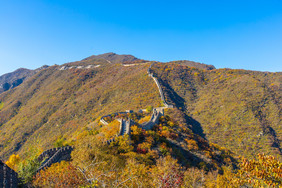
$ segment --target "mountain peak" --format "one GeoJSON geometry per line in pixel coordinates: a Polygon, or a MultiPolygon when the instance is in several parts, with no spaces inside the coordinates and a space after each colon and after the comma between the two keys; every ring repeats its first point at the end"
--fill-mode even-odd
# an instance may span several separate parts
{"type": "Polygon", "coordinates": [[[107,53],[106,53],[98,55],[93,55],[84,59],[83,60],[83,61],[88,60],[104,59],[111,63],[115,64],[118,63],[129,62],[139,60],[139,59],[131,55],[121,55],[111,52],[107,53]]]}
{"type": "Polygon", "coordinates": [[[179,60],[175,61],[171,61],[171,63],[176,63],[182,65],[184,65],[197,68],[200,69],[211,70],[216,69],[215,66],[202,63],[192,61],[186,60],[179,60]]]}

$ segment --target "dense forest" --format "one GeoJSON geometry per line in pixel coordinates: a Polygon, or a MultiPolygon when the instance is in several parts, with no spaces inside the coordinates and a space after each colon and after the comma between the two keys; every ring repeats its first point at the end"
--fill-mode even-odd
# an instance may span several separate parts
{"type": "Polygon", "coordinates": [[[16,87],[0,94],[0,159],[17,172],[22,184],[37,187],[234,187],[257,187],[261,186],[280,187],[282,182],[281,143],[282,136],[281,121],[281,73],[260,72],[243,70],[217,69],[213,66],[189,61],[176,61],[164,63],[141,60],[129,55],[120,55],[110,53],[96,56],[91,56],[80,61],[47,67],[39,70],[16,87]],[[72,146],[71,160],[63,160],[48,167],[38,173],[37,169],[42,165],[37,159],[44,150],[72,146]],[[164,108],[164,114],[160,115],[156,124],[149,130],[142,129],[142,125],[150,120],[155,108],[164,106],[157,85],[148,74],[148,67],[159,82],[167,103],[173,105],[173,108],[164,108]],[[122,118],[131,121],[130,134],[125,135],[119,134],[122,126],[118,120],[122,118]],[[101,122],[101,117],[105,117],[106,124],[101,122]],[[112,139],[111,143],[105,142],[112,139]]]}

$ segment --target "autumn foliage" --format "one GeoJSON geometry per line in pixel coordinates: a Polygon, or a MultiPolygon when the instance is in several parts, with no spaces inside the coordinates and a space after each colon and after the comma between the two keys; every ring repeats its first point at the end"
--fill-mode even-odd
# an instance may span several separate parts
{"type": "Polygon", "coordinates": [[[48,169],[42,170],[34,177],[33,185],[35,186],[42,187],[52,187],[56,188],[63,187],[74,187],[83,186],[85,182],[84,181],[82,174],[81,175],[76,167],[75,167],[70,163],[63,161],[60,163],[56,163],[54,164],[50,167],[48,169]]]}

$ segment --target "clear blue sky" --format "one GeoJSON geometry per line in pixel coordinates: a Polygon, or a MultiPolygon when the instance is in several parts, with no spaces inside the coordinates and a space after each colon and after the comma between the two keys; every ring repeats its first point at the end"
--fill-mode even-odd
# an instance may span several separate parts
{"type": "Polygon", "coordinates": [[[112,52],[120,54],[131,54],[139,58],[151,60],[166,61],[186,59],[214,65],[218,68],[239,68],[264,71],[282,71],[282,0],[189,0],[183,1],[173,0],[169,1],[163,0],[130,0],[126,1],[118,0],[0,0],[0,75],[14,70],[20,67],[24,67],[33,69],[45,64],[51,65],[64,63],[79,60],[91,55],[112,52]]]}

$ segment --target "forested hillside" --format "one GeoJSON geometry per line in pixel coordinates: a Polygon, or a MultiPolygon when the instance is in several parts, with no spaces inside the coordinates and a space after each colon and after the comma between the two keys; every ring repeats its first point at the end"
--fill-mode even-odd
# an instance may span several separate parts
{"type": "Polygon", "coordinates": [[[235,153],[248,157],[252,157],[257,153],[264,153],[281,156],[281,147],[280,142],[282,138],[281,119],[281,89],[282,73],[276,73],[258,72],[252,71],[224,69],[203,70],[176,63],[170,63],[164,64],[158,63],[151,68],[159,79],[166,94],[166,99],[182,110],[187,116],[194,131],[195,132],[204,136],[210,141],[216,143],[229,149],[235,153]]]}
{"type": "Polygon", "coordinates": [[[21,183],[41,187],[168,187],[238,187],[279,186],[282,182],[281,143],[282,136],[281,121],[281,89],[282,73],[259,72],[243,70],[217,69],[213,66],[189,61],[177,61],[166,63],[145,61],[129,55],[119,55],[111,53],[94,56],[79,61],[46,67],[37,71],[20,85],[0,94],[0,159],[19,174],[21,183]]]}
{"type": "Polygon", "coordinates": [[[106,62],[98,62],[102,65],[96,68],[84,69],[79,69],[75,68],[67,70],[58,70],[60,66],[53,66],[41,71],[15,89],[4,93],[0,97],[1,104],[0,119],[0,154],[3,159],[16,151],[23,152],[32,144],[43,146],[43,148],[51,147],[55,140],[62,136],[70,140],[75,139],[75,132],[84,127],[90,126],[92,122],[100,116],[129,109],[136,110],[144,108],[148,106],[160,106],[160,97],[157,88],[152,79],[147,76],[147,71],[149,64],[131,67],[125,67],[120,64],[113,65],[106,62]]]}

